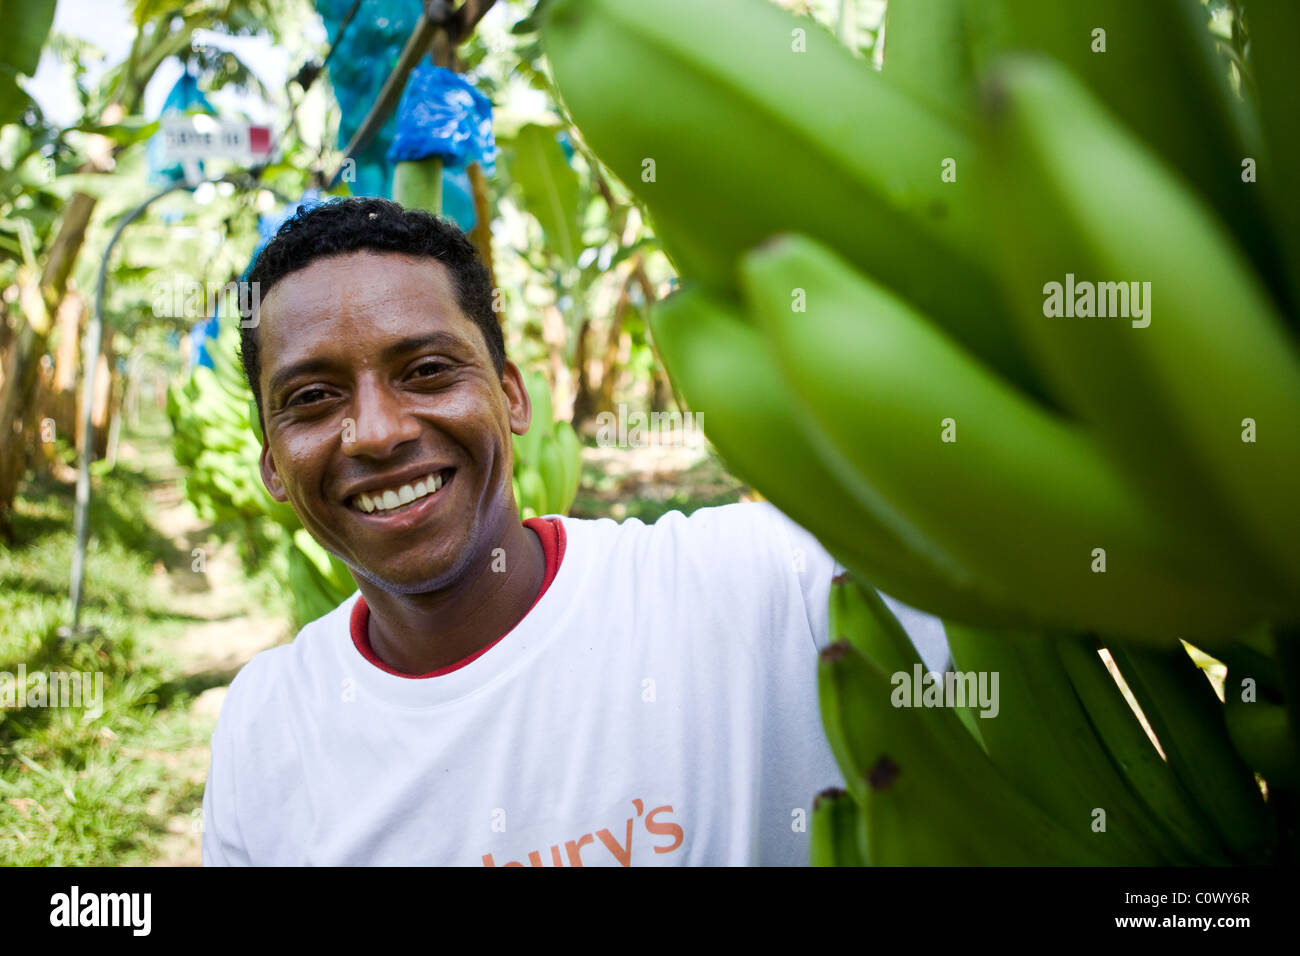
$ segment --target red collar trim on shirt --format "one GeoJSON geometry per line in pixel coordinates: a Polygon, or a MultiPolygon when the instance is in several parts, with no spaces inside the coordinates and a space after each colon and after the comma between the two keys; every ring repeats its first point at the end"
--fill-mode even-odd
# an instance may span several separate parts
{"type": "MultiPolygon", "coordinates": [[[[406,674],[394,669],[379,659],[372,649],[368,635],[369,609],[363,597],[358,597],[350,618],[351,637],[357,649],[365,659],[386,673],[399,677],[418,679],[440,676],[458,670],[488,651],[507,635],[509,631],[489,644],[459,661],[428,673],[417,675],[406,674]]],[[[564,555],[566,540],[564,528],[559,519],[529,518],[522,523],[539,535],[544,552],[546,569],[542,586],[536,598],[526,614],[530,612],[552,583],[564,555]]]]}

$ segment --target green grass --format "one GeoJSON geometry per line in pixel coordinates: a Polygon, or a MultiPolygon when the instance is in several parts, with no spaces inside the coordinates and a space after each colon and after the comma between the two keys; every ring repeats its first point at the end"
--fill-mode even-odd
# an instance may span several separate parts
{"type": "Polygon", "coordinates": [[[151,861],[167,817],[201,805],[202,788],[169,771],[167,756],[202,740],[210,728],[192,727],[186,712],[190,697],[182,690],[166,694],[174,676],[164,643],[194,621],[168,607],[154,572],[155,562],[190,561],[150,526],[146,492],[149,477],[120,464],[96,483],[82,622],[97,629],[95,636],[79,641],[60,640],[57,628],[70,622],[67,591],[72,551],[72,489],[47,479],[30,483],[16,503],[14,545],[0,547],[0,671],[15,675],[21,662],[29,675],[39,672],[98,672],[103,674],[103,712],[96,717],[84,707],[0,707],[0,858],[10,865],[137,865],[151,861]]]}

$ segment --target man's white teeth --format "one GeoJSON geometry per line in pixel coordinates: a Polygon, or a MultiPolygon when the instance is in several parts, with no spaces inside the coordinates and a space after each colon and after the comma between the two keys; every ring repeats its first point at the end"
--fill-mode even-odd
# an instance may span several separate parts
{"type": "Polygon", "coordinates": [[[442,474],[432,474],[412,484],[405,484],[395,489],[387,489],[371,493],[361,493],[356,496],[355,505],[367,513],[390,510],[402,506],[439,490],[444,482],[442,474]]]}

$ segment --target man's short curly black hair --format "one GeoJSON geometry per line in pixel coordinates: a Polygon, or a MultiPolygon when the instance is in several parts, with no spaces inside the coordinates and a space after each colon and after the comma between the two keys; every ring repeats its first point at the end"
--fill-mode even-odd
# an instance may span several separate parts
{"type": "MultiPolygon", "coordinates": [[[[505,360],[504,338],[493,304],[494,294],[489,273],[465,234],[455,224],[418,209],[405,209],[393,201],[372,197],[336,198],[302,209],[285,221],[260,253],[245,278],[262,300],[278,281],[320,259],[365,250],[431,257],[441,261],[452,275],[458,306],[481,329],[498,376],[503,373],[505,360]]],[[[263,406],[259,386],[261,359],[257,328],[260,321],[241,324],[241,360],[263,422],[263,406]]]]}

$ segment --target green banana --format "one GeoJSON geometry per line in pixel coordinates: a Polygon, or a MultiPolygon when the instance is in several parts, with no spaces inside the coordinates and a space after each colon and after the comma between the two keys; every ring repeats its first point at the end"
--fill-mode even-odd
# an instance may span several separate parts
{"type": "Polygon", "coordinates": [[[915,665],[925,666],[909,636],[874,589],[858,580],[850,572],[834,577],[831,584],[828,611],[830,639],[846,639],[860,652],[887,674],[902,673],[913,674],[915,665]]]}
{"type": "Polygon", "coordinates": [[[858,804],[866,859],[872,865],[1096,865],[1106,860],[1098,844],[1062,827],[1010,785],[970,736],[952,720],[938,720],[932,708],[894,707],[890,678],[846,641],[836,641],[820,653],[818,668],[819,702],[829,745],[858,804]]]}
{"type": "Polygon", "coordinates": [[[564,506],[563,510],[565,514],[571,509],[580,486],[582,458],[582,446],[572,425],[567,422],[557,422],[555,436],[560,447],[560,452],[565,468],[565,483],[563,495],[564,506]]]}
{"type": "Polygon", "coordinates": [[[527,379],[527,387],[533,406],[533,419],[541,428],[543,433],[548,433],[552,428],[554,420],[554,411],[552,397],[549,383],[545,375],[539,371],[529,372],[527,379]]]}
{"type": "MultiPolygon", "coordinates": [[[[829,633],[831,640],[845,639],[881,670],[890,675],[901,673],[912,675],[914,680],[921,680],[925,665],[909,636],[877,592],[849,571],[832,579],[828,608],[829,633]]],[[[983,747],[983,739],[971,707],[967,705],[952,708],[956,717],[983,747]]]]}
{"type": "Polygon", "coordinates": [[[813,234],[894,289],[993,367],[1035,394],[1045,394],[1002,312],[984,237],[980,159],[968,136],[891,85],[814,22],[759,0],[554,0],[540,35],[563,102],[591,148],[647,207],[681,275],[723,292],[735,289],[734,263],[739,255],[772,234],[788,230],[813,234]],[[654,83],[635,83],[636,109],[628,109],[629,77],[654,77],[654,83]],[[718,162],[723,155],[748,157],[742,163],[718,162]]]}
{"type": "Polygon", "coordinates": [[[1230,633],[1256,621],[1260,613],[1249,589],[1224,584],[1236,577],[1228,556],[1190,551],[1168,525],[1159,521],[1095,447],[1088,435],[1036,406],[977,363],[887,290],[862,276],[824,247],[806,237],[782,237],[744,257],[740,271],[752,310],[769,334],[784,375],[805,413],[811,437],[842,479],[855,477],[890,510],[969,569],[976,569],[993,593],[1015,593],[1017,606],[1046,627],[1102,629],[1149,638],[1230,633]],[[806,314],[791,310],[793,289],[806,290],[806,314]],[[1102,572],[1095,549],[1103,549],[1111,565],[1102,572]],[[941,441],[947,427],[955,441],[941,441]]]}
{"type": "Polygon", "coordinates": [[[957,671],[998,676],[997,713],[978,721],[987,752],[1009,781],[1066,828],[1087,832],[1096,825],[1098,811],[1104,811],[1104,828],[1095,838],[1105,846],[1109,860],[1119,865],[1179,864],[1191,861],[1126,784],[1094,730],[1053,647],[1053,636],[997,632],[949,623],[944,626],[957,671]]]}
{"type": "Polygon", "coordinates": [[[1266,862],[1271,852],[1273,830],[1263,798],[1251,772],[1237,755],[1225,725],[1224,709],[1207,678],[1181,646],[1168,650],[1158,650],[1124,641],[1106,640],[1107,648],[1161,744],[1172,770],[1218,830],[1223,841],[1236,858],[1244,862],[1266,862]]]}
{"type": "Polygon", "coordinates": [[[1074,859],[1045,860],[1041,857],[1018,856],[1015,851],[996,846],[983,845],[972,837],[983,821],[968,818],[962,828],[945,825],[950,819],[951,808],[938,791],[946,784],[923,761],[918,748],[901,745],[898,752],[910,754],[901,768],[889,754],[882,754],[870,771],[871,795],[867,804],[858,814],[859,836],[858,845],[869,866],[942,866],[1041,865],[1045,862],[1076,863],[1074,859]]]}
{"type": "Polygon", "coordinates": [[[194,370],[194,377],[199,393],[196,410],[203,417],[213,423],[227,426],[237,434],[248,426],[245,407],[231,396],[222,386],[212,370],[201,366],[194,370]]]}
{"type": "Polygon", "coordinates": [[[1224,717],[1228,734],[1237,752],[1248,767],[1262,775],[1270,788],[1283,788],[1294,791],[1300,789],[1300,769],[1297,765],[1287,721],[1287,709],[1258,695],[1255,700],[1245,700],[1241,678],[1229,669],[1225,683],[1224,717]]]}
{"type": "Polygon", "coordinates": [[[344,592],[333,580],[331,574],[319,565],[316,553],[321,548],[308,536],[306,540],[310,547],[304,549],[296,539],[288,549],[288,583],[294,606],[295,618],[300,626],[317,619],[335,609],[339,603],[355,590],[355,583],[350,581],[351,586],[344,592]]]}
{"type": "Polygon", "coordinates": [[[513,488],[522,519],[546,514],[568,513],[577,489],[577,476],[572,459],[575,447],[580,460],[581,448],[568,422],[555,422],[550,386],[542,372],[526,371],[523,376],[532,407],[532,418],[526,434],[512,436],[514,455],[513,488]]]}
{"type": "Polygon", "coordinates": [[[1152,743],[1098,652],[1096,641],[1087,637],[1060,635],[1050,641],[1087,716],[1110,756],[1128,783],[1166,830],[1172,834],[1196,862],[1206,865],[1221,865],[1231,862],[1216,831],[1152,743]]]}
{"type": "MultiPolygon", "coordinates": [[[[1038,0],[976,0],[989,6],[1006,30],[1000,50],[983,52],[981,66],[991,66],[993,54],[1014,51],[1045,53],[1078,78],[1131,135],[1140,136],[1161,162],[1207,202],[1236,238],[1283,303],[1289,296],[1277,236],[1267,215],[1266,190],[1243,180],[1242,158],[1260,156],[1260,137],[1254,115],[1230,88],[1228,60],[1216,50],[1208,26],[1209,12],[1200,0],[1075,0],[1063,3],[1038,0]],[[1093,31],[1104,30],[1105,52],[1095,49],[1102,37],[1093,31]]],[[[1265,170],[1260,181],[1272,179],[1272,170],[1265,170]]]]}
{"type": "Polygon", "coordinates": [[[407,209],[420,209],[437,215],[441,215],[443,163],[440,158],[432,157],[421,160],[402,161],[395,164],[392,187],[393,200],[407,209]]]}
{"type": "Polygon", "coordinates": [[[1300,348],[1289,338],[1264,289],[1208,209],[1097,104],[1077,80],[1049,61],[1024,59],[1007,63],[998,75],[990,136],[995,148],[1008,269],[1007,288],[1023,333],[1063,402],[1094,428],[1128,476],[1175,527],[1185,528],[1187,547],[1234,557],[1220,572],[1237,588],[1256,590],[1262,617],[1300,610],[1300,508],[1295,507],[1295,479],[1300,470],[1300,430],[1294,427],[1295,410],[1300,407],[1300,348]],[[1124,304],[1130,280],[1140,280],[1146,302],[1144,318],[1048,316],[1047,281],[1068,287],[1071,277],[1112,288],[1096,297],[1112,313],[1124,304]],[[1254,441],[1244,441],[1249,418],[1259,429],[1254,441]]]}
{"type": "Polygon", "coordinates": [[[979,726],[979,718],[974,707],[969,704],[953,708],[956,716],[966,730],[986,753],[988,749],[979,726]]]}
{"type": "Polygon", "coordinates": [[[522,469],[536,462],[540,440],[540,427],[530,424],[528,432],[523,435],[512,434],[513,462],[513,475],[517,478],[522,469]]]}
{"type": "Polygon", "coordinates": [[[520,500],[521,510],[521,517],[525,519],[551,513],[545,483],[537,466],[533,464],[524,466],[517,474],[521,496],[520,500]]]}
{"type": "Polygon", "coordinates": [[[943,564],[914,537],[904,539],[885,519],[867,509],[825,466],[807,438],[807,425],[796,416],[794,403],[777,369],[775,358],[759,331],[742,319],[733,304],[694,288],[684,288],[654,306],[649,316],[655,346],[671,378],[703,421],[706,433],[735,474],[760,490],[780,510],[815,535],[844,566],[854,569],[862,578],[908,604],[956,616],[1009,623],[1018,619],[1010,595],[1000,596],[977,590],[968,572],[943,564]]]}
{"type": "Polygon", "coordinates": [[[1002,5],[984,0],[963,0],[962,23],[970,68],[977,84],[991,62],[1004,53],[1011,44],[1012,32],[1007,20],[1007,11],[1002,5]]]}
{"type": "Polygon", "coordinates": [[[553,409],[549,385],[544,375],[539,372],[528,371],[523,373],[525,388],[529,396],[532,409],[532,416],[528,430],[522,435],[514,435],[512,441],[514,446],[516,463],[536,463],[539,454],[542,436],[550,433],[553,427],[553,409]]]}
{"type": "Polygon", "coordinates": [[[345,565],[323,547],[303,528],[299,528],[291,534],[294,547],[308,558],[312,567],[317,573],[320,579],[330,587],[346,586],[348,595],[355,590],[355,584],[345,565]]]}
{"type": "Polygon", "coordinates": [[[567,490],[567,476],[561,450],[553,434],[542,435],[537,466],[545,491],[548,513],[561,513],[568,510],[564,500],[567,490]]]}
{"type": "MultiPolygon", "coordinates": [[[[212,360],[212,368],[198,366],[184,383],[169,389],[168,412],[173,428],[173,449],[178,463],[187,469],[185,492],[200,514],[212,522],[239,522],[255,536],[257,526],[266,516],[288,531],[301,526],[289,505],[272,501],[261,480],[258,467],[261,440],[254,406],[241,367],[236,360],[238,329],[234,323],[225,323],[216,340],[208,343],[207,351],[212,360]]],[[[243,539],[240,547],[249,547],[248,539],[243,539]]]]}
{"type": "Polygon", "coordinates": [[[889,0],[885,18],[883,75],[886,80],[955,125],[968,127],[973,99],[973,76],[965,24],[964,0],[889,0]]]}
{"type": "Polygon", "coordinates": [[[814,800],[809,829],[810,839],[810,862],[812,866],[823,867],[865,866],[858,847],[858,806],[848,792],[839,788],[829,788],[817,794],[814,800]]]}

